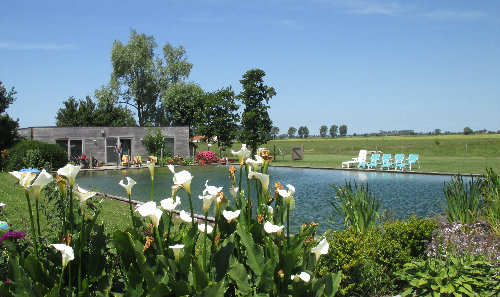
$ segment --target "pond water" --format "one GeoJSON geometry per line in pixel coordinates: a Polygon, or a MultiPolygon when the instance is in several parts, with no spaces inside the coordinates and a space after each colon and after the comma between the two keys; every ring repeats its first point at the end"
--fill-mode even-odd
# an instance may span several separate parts
{"type": "MultiPolygon", "coordinates": [[[[401,219],[406,218],[413,213],[423,217],[433,216],[442,213],[441,203],[445,202],[443,191],[444,183],[450,180],[450,176],[390,173],[383,172],[290,168],[276,167],[270,167],[269,172],[271,179],[269,188],[273,190],[275,181],[280,181],[282,185],[291,184],[295,186],[296,190],[295,197],[296,207],[290,218],[291,230],[297,231],[302,223],[319,222],[318,235],[330,228],[339,228],[342,224],[341,218],[337,216],[332,218],[333,206],[329,203],[336,194],[331,184],[342,185],[347,181],[369,184],[369,188],[382,203],[381,209],[386,211],[386,217],[401,219]]],[[[91,171],[81,172],[77,177],[76,182],[83,188],[123,197],[127,197],[125,190],[117,183],[128,176],[134,179],[137,183],[132,190],[132,199],[142,201],[149,201],[151,187],[149,169],[129,169],[127,170],[99,171],[91,171]]],[[[209,179],[209,185],[222,187],[227,197],[231,197],[229,190],[231,182],[228,176],[228,166],[192,166],[190,167],[176,167],[176,172],[186,169],[194,176],[192,183],[192,190],[195,213],[202,214],[202,202],[198,197],[202,192],[205,186],[205,181],[209,179]]],[[[172,175],[168,168],[155,168],[154,200],[158,202],[163,199],[171,196],[172,175]]],[[[189,204],[187,194],[181,190],[177,192],[182,201],[180,208],[189,211],[189,204]]],[[[246,182],[243,178],[242,188],[246,190],[246,182]]],[[[239,179],[239,167],[235,176],[239,179]]]]}

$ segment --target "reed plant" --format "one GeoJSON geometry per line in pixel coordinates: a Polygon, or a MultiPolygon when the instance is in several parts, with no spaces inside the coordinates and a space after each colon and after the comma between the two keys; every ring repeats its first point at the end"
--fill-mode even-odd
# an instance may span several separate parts
{"type": "Polygon", "coordinates": [[[461,176],[454,176],[450,182],[444,184],[444,192],[446,200],[446,204],[442,204],[442,208],[446,214],[447,218],[450,223],[457,222],[467,225],[473,224],[476,222],[480,215],[482,195],[480,179],[471,178],[470,182],[465,182],[461,176]]]}
{"type": "Polygon", "coordinates": [[[381,201],[377,200],[374,194],[369,190],[368,185],[359,185],[355,182],[353,187],[350,181],[347,181],[343,187],[334,187],[336,190],[336,195],[334,200],[330,201],[335,210],[344,220],[344,226],[353,226],[358,233],[365,233],[372,230],[377,225],[383,214],[380,213],[381,201]]]}

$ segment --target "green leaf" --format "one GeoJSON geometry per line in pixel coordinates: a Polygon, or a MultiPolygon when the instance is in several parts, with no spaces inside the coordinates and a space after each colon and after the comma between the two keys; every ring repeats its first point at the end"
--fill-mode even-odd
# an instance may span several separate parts
{"type": "Polygon", "coordinates": [[[251,288],[248,282],[248,276],[247,272],[245,268],[241,263],[237,263],[237,264],[231,266],[228,272],[229,277],[236,283],[236,287],[237,291],[239,291],[241,295],[247,295],[251,293],[251,288]]]}
{"type": "Polygon", "coordinates": [[[215,255],[214,262],[216,272],[215,281],[219,282],[224,278],[227,272],[229,267],[232,263],[230,263],[231,258],[235,247],[234,239],[234,235],[232,233],[222,244],[221,248],[217,251],[215,255]]]}
{"type": "Polygon", "coordinates": [[[8,268],[8,273],[7,275],[9,280],[11,280],[11,291],[14,296],[36,296],[32,290],[32,281],[21,267],[19,263],[19,258],[15,255],[9,255],[8,268]]]}
{"type": "Polygon", "coordinates": [[[155,287],[150,291],[148,296],[155,297],[160,297],[167,296],[171,293],[169,288],[165,285],[167,284],[159,283],[158,283],[156,287],[155,287]]]}
{"type": "Polygon", "coordinates": [[[191,294],[191,291],[189,283],[183,280],[177,280],[179,281],[175,281],[173,284],[174,291],[176,296],[180,296],[189,295],[191,294]]]}
{"type": "Polygon", "coordinates": [[[196,292],[200,292],[208,286],[208,273],[203,270],[199,262],[197,261],[192,261],[193,277],[193,286],[196,292]]]}
{"type": "Polygon", "coordinates": [[[224,296],[225,292],[227,289],[227,285],[225,281],[221,281],[213,283],[212,283],[207,287],[206,287],[201,296],[224,296]]]}
{"type": "Polygon", "coordinates": [[[245,228],[238,224],[237,228],[237,232],[240,237],[240,241],[245,247],[247,259],[247,263],[254,273],[258,276],[262,274],[262,270],[264,265],[264,258],[263,249],[261,246],[255,245],[251,234],[247,232],[245,228]]]}
{"type": "Polygon", "coordinates": [[[342,274],[340,270],[338,273],[326,275],[324,277],[317,281],[313,284],[313,289],[316,293],[316,296],[320,296],[320,295],[329,297],[333,297],[336,293],[338,290],[339,285],[341,280],[341,276],[342,274]]]}

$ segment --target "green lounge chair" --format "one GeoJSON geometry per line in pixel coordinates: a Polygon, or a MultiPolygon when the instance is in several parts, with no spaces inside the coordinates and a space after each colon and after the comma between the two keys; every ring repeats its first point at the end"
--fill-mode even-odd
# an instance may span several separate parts
{"type": "Polygon", "coordinates": [[[412,167],[412,164],[416,164],[418,161],[419,155],[417,154],[410,154],[408,157],[408,159],[406,161],[396,165],[395,168],[396,169],[400,168],[401,170],[402,172],[406,166],[409,166],[410,171],[412,167]]]}

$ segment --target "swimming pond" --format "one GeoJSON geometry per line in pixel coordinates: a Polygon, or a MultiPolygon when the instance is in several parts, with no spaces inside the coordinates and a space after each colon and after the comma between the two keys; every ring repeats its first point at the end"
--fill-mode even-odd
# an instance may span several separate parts
{"type": "MultiPolygon", "coordinates": [[[[320,234],[330,228],[341,226],[342,222],[340,217],[334,217],[334,223],[329,222],[332,218],[333,206],[329,203],[336,194],[331,184],[342,185],[347,181],[369,184],[370,189],[382,203],[381,209],[386,211],[386,217],[402,219],[413,213],[423,217],[432,216],[442,213],[441,203],[445,202],[443,191],[444,183],[450,181],[451,176],[416,174],[407,174],[367,171],[313,169],[270,167],[269,172],[271,179],[269,188],[274,191],[274,183],[279,180],[282,185],[291,184],[296,187],[295,199],[296,207],[290,216],[291,230],[295,231],[304,223],[309,223],[313,221],[319,223],[318,232],[320,234]]],[[[125,190],[119,185],[119,181],[129,176],[138,183],[132,188],[132,199],[142,201],[149,201],[151,185],[149,169],[128,169],[126,170],[96,171],[79,172],[76,181],[82,188],[95,190],[104,193],[123,197],[127,197],[125,190]]],[[[202,202],[198,197],[205,187],[205,182],[209,179],[209,185],[222,187],[227,197],[232,197],[229,191],[231,184],[228,174],[228,166],[192,166],[188,167],[176,167],[176,172],[187,170],[193,175],[192,186],[192,194],[195,213],[202,214],[202,202]]],[[[158,202],[171,196],[172,174],[167,168],[155,168],[154,200],[158,202]]],[[[189,211],[189,204],[187,194],[181,190],[176,193],[183,200],[180,209],[189,211]]],[[[246,180],[243,179],[242,188],[246,190],[246,180]]],[[[239,167],[235,177],[239,179],[239,167]]],[[[213,217],[213,212],[208,214],[213,217]]]]}

